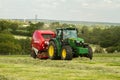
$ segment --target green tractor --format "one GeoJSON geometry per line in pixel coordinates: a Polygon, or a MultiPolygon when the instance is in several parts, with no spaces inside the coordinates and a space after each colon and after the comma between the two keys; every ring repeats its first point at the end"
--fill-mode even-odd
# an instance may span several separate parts
{"type": "Polygon", "coordinates": [[[52,60],[61,58],[63,60],[72,60],[73,57],[79,57],[77,56],[90,58],[90,60],[91,60],[93,56],[92,49],[88,44],[84,43],[84,40],[83,39],[78,37],[78,30],[75,28],[58,28],[60,29],[56,29],[57,35],[56,33],[56,38],[54,38],[50,39],[48,49],[48,55],[51,60],[52,58],[52,60]]]}

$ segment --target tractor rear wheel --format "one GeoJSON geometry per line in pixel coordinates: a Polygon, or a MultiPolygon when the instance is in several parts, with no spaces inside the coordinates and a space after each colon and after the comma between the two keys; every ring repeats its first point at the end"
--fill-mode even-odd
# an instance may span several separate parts
{"type": "Polygon", "coordinates": [[[61,59],[64,60],[72,60],[73,56],[71,47],[69,46],[63,46],[62,48],[61,55],[61,59]]]}
{"type": "Polygon", "coordinates": [[[93,54],[92,48],[89,46],[87,46],[88,50],[88,54],[87,57],[91,59],[89,60],[92,60],[93,54]]]}
{"type": "Polygon", "coordinates": [[[56,45],[54,41],[50,41],[48,48],[48,54],[49,58],[53,60],[58,58],[57,55],[57,49],[56,45]]]}

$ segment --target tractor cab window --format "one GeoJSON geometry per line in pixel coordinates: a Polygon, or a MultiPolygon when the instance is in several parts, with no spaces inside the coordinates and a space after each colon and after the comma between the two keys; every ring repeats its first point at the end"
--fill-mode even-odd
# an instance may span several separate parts
{"type": "Polygon", "coordinates": [[[58,29],[57,34],[59,36],[62,34],[60,29],[59,31],[58,29]]]}
{"type": "Polygon", "coordinates": [[[70,38],[77,38],[77,31],[75,30],[63,30],[63,39],[70,38]]]}

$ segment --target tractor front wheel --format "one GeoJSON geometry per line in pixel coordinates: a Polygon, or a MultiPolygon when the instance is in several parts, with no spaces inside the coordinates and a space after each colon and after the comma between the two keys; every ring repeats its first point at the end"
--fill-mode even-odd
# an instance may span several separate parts
{"type": "Polygon", "coordinates": [[[57,49],[56,45],[54,41],[50,41],[48,48],[48,54],[49,58],[53,60],[56,59],[57,59],[57,49]]]}
{"type": "Polygon", "coordinates": [[[93,54],[92,48],[89,46],[87,46],[88,50],[88,54],[87,57],[91,59],[89,60],[92,60],[93,54]]]}
{"type": "Polygon", "coordinates": [[[69,46],[63,46],[62,48],[61,55],[61,59],[64,60],[72,60],[73,56],[71,47],[69,46]]]}

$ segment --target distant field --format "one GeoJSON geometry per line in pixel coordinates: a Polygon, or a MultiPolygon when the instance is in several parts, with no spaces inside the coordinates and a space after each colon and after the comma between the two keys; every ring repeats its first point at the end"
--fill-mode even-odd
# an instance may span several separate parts
{"type": "Polygon", "coordinates": [[[17,39],[22,39],[31,38],[27,36],[26,36],[14,35],[14,38],[17,39]]]}
{"type": "Polygon", "coordinates": [[[23,55],[25,56],[20,55],[6,56],[0,56],[0,80],[120,80],[120,53],[116,54],[95,54],[93,60],[90,60],[86,58],[74,58],[74,59],[70,61],[58,60],[47,60],[33,59],[28,55],[23,55]]]}

